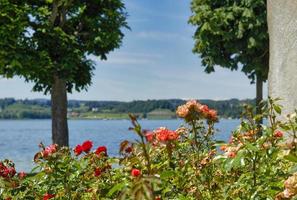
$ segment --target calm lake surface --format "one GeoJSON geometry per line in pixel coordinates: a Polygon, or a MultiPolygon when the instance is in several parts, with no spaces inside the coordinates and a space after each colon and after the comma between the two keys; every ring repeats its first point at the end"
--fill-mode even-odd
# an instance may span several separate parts
{"type": "MultiPolygon", "coordinates": [[[[51,120],[0,120],[0,160],[6,158],[14,161],[16,165],[16,169],[28,172],[34,167],[33,158],[35,153],[39,151],[38,144],[42,142],[47,145],[51,143],[51,120]]],[[[132,140],[137,137],[132,132],[127,130],[131,126],[130,121],[126,120],[69,120],[70,142],[70,146],[73,147],[77,144],[81,143],[86,140],[92,140],[95,147],[102,145],[107,146],[109,156],[117,156],[120,142],[125,139],[132,140]]],[[[230,120],[222,119],[217,125],[218,132],[216,138],[220,140],[228,140],[232,130],[236,128],[239,124],[239,120],[230,120]]],[[[165,126],[174,130],[179,127],[182,122],[181,120],[139,120],[143,128],[152,130],[161,126],[165,126]]]]}

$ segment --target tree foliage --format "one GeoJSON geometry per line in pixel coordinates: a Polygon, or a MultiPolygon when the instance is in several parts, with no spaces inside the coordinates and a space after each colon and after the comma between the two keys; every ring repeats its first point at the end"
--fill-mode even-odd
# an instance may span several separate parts
{"type": "Polygon", "coordinates": [[[26,7],[21,1],[17,2],[18,1],[0,0],[0,61],[0,75],[7,77],[11,77],[17,73],[19,73],[21,65],[20,61],[25,59],[26,55],[26,43],[24,39],[26,32],[26,28],[28,25],[28,15],[26,7]]]}
{"type": "Polygon", "coordinates": [[[124,5],[121,0],[54,0],[38,1],[28,0],[24,1],[14,0],[0,0],[1,11],[0,20],[1,24],[0,33],[0,68],[2,73],[7,70],[11,69],[11,74],[17,74],[25,77],[27,81],[34,81],[34,90],[50,92],[55,76],[66,81],[67,91],[70,92],[74,89],[78,91],[85,89],[91,82],[92,72],[94,66],[88,55],[92,54],[101,58],[99,59],[106,59],[108,53],[121,45],[123,35],[122,28],[127,27],[125,10],[124,5]]]}
{"type": "Polygon", "coordinates": [[[197,27],[195,34],[194,33],[195,44],[193,51],[201,56],[202,64],[205,68],[205,71],[209,73],[215,71],[215,66],[218,65],[232,70],[236,70],[242,66],[242,71],[254,82],[256,75],[264,81],[267,80],[268,70],[269,48],[266,12],[266,0],[192,0],[191,9],[193,14],[190,18],[189,23],[197,27]]]}

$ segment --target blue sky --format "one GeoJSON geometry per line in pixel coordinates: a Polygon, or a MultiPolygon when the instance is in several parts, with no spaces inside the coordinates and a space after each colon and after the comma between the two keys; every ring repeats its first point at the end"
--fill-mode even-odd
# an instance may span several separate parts
{"type": "MultiPolygon", "coordinates": [[[[180,98],[187,99],[193,98],[204,99],[254,98],[255,94],[255,85],[250,85],[250,82],[242,72],[232,72],[227,69],[217,67],[215,73],[209,74],[204,73],[200,63],[199,56],[192,53],[192,50],[194,42],[192,38],[195,28],[187,23],[188,19],[191,14],[190,9],[190,0],[125,0],[127,11],[129,15],[128,20],[131,31],[126,30],[122,47],[109,54],[107,61],[101,61],[94,57],[91,58],[96,62],[96,69],[94,72],[93,83],[89,88],[87,92],[74,93],[69,95],[68,99],[95,100],[117,100],[126,101],[135,100],[180,98]]],[[[23,79],[18,78],[10,79],[9,80],[0,78],[0,98],[6,97],[23,98],[50,98],[40,93],[31,91],[33,84],[25,83],[23,79]]],[[[265,83],[265,95],[267,85],[265,83]]]]}

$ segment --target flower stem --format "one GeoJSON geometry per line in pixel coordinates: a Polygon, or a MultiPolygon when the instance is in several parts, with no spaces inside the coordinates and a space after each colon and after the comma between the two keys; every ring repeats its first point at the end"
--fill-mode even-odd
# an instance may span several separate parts
{"type": "Polygon", "coordinates": [[[142,146],[141,144],[143,151],[146,161],[147,166],[146,164],[146,166],[149,174],[151,174],[151,163],[149,155],[147,151],[146,145],[144,139],[144,137],[140,134],[138,135],[140,135],[142,146]]]}

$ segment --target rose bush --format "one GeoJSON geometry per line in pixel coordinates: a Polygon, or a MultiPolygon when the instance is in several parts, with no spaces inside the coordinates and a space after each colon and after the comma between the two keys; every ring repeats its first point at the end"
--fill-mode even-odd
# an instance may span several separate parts
{"type": "Polygon", "coordinates": [[[150,199],[154,200],[167,199],[266,199],[293,199],[297,194],[297,119],[296,114],[289,115],[286,121],[279,121],[278,116],[281,112],[281,107],[270,99],[263,107],[263,115],[253,115],[253,109],[247,106],[239,127],[232,133],[229,141],[215,141],[215,124],[218,120],[217,112],[196,101],[192,100],[177,108],[177,116],[183,119],[185,123],[176,130],[171,130],[165,127],[161,127],[151,131],[142,129],[135,116],[130,115],[132,125],[131,129],[140,139],[133,141],[123,141],[120,146],[120,157],[112,158],[108,156],[108,149],[104,146],[93,148],[93,142],[88,140],[77,145],[74,149],[58,146],[54,144],[47,146],[40,144],[40,151],[35,155],[34,160],[37,166],[28,176],[23,172],[16,173],[13,162],[6,160],[0,162],[0,191],[1,199],[138,199],[150,199]],[[267,119],[267,125],[260,125],[256,122],[263,117],[267,119]]]}

